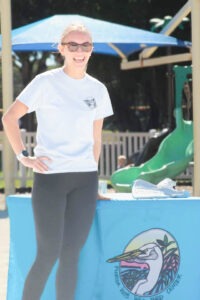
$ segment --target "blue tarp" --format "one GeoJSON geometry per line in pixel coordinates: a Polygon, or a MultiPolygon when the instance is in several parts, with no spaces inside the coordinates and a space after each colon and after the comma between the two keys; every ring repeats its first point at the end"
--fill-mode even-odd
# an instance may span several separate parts
{"type": "MultiPolygon", "coordinates": [[[[57,44],[62,33],[66,26],[75,22],[80,22],[86,25],[86,26],[92,33],[94,44],[94,52],[113,55],[119,55],[118,50],[126,57],[133,53],[150,46],[167,46],[190,47],[192,43],[179,40],[173,37],[162,35],[164,34],[153,33],[149,31],[143,30],[106,21],[100,20],[78,15],[55,15],[12,30],[12,47],[13,51],[53,51],[57,50],[57,44]]],[[[0,48],[1,46],[1,38],[0,40],[0,48]]]]}
{"type": "MultiPolygon", "coordinates": [[[[150,200],[124,200],[123,195],[118,194],[118,201],[98,201],[95,218],[90,233],[80,256],[79,269],[79,277],[75,300],[106,300],[110,299],[123,300],[162,300],[200,300],[200,295],[199,283],[200,279],[200,271],[198,266],[200,242],[198,235],[200,224],[200,200],[195,198],[184,199],[150,200]],[[147,287],[153,283],[153,288],[147,287]],[[147,289],[142,291],[146,284],[147,289]]],[[[7,300],[21,300],[22,290],[25,278],[34,258],[36,249],[31,202],[31,196],[7,196],[7,202],[10,221],[10,256],[8,278],[8,291],[7,300]]],[[[55,268],[49,280],[41,300],[55,300],[55,268]]]]}

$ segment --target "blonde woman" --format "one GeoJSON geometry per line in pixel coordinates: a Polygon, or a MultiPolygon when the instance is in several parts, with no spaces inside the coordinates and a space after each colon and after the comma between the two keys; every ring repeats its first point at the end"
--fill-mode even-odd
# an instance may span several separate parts
{"type": "Polygon", "coordinates": [[[97,170],[101,146],[101,136],[103,119],[113,113],[109,96],[106,87],[100,82],[86,73],[86,68],[93,49],[91,33],[82,24],[75,24],[68,27],[64,32],[58,47],[59,52],[65,58],[63,67],[48,71],[36,76],[19,95],[13,104],[4,115],[2,119],[5,131],[18,160],[25,166],[34,169],[34,183],[32,193],[32,204],[34,215],[37,244],[37,254],[34,262],[26,279],[23,294],[23,300],[39,300],[44,289],[45,284],[54,264],[58,259],[58,265],[56,281],[56,300],[74,300],[77,277],[77,268],[79,253],[88,235],[95,212],[98,184],[97,170]],[[30,156],[26,150],[20,135],[18,121],[24,114],[36,111],[37,123],[37,144],[34,150],[34,156],[30,156]]]}

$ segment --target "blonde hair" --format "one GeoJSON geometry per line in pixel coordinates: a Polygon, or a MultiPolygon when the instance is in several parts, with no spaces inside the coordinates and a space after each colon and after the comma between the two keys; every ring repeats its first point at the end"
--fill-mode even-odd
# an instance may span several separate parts
{"type": "Polygon", "coordinates": [[[119,154],[118,159],[126,159],[126,156],[124,155],[120,155],[119,154]]]}
{"type": "Polygon", "coordinates": [[[80,32],[87,33],[91,39],[92,42],[92,37],[90,32],[84,24],[80,23],[74,23],[67,26],[67,27],[63,32],[61,36],[60,43],[62,43],[63,42],[65,37],[71,32],[78,32],[76,31],[80,32]]]}

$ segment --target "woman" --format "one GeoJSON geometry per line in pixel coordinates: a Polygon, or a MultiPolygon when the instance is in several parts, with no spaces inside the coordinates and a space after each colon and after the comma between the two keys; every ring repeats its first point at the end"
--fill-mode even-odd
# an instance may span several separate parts
{"type": "Polygon", "coordinates": [[[2,120],[6,134],[19,161],[25,166],[34,169],[34,182],[32,194],[32,203],[34,214],[37,243],[37,256],[26,279],[23,294],[23,300],[39,300],[43,291],[45,284],[54,264],[58,258],[58,267],[56,281],[56,300],[74,300],[77,277],[77,268],[79,253],[88,235],[94,215],[96,203],[98,182],[97,169],[101,146],[101,137],[103,118],[113,114],[109,96],[106,88],[103,84],[86,73],[86,68],[93,49],[91,34],[83,25],[77,24],[68,27],[64,32],[58,47],[59,52],[65,58],[63,67],[48,71],[36,76],[28,86],[22,91],[13,104],[4,115],[2,120]],[[26,114],[35,111],[38,125],[37,130],[37,144],[34,150],[34,157],[29,156],[22,141],[18,124],[19,119],[26,114]]]}

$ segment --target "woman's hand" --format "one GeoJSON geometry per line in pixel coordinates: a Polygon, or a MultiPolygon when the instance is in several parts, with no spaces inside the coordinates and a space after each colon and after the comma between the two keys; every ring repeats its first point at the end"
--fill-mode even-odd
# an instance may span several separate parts
{"type": "Polygon", "coordinates": [[[25,166],[31,168],[38,172],[43,173],[46,171],[48,171],[48,167],[45,163],[45,161],[49,161],[50,163],[51,159],[49,158],[44,156],[38,157],[34,157],[28,156],[30,157],[24,157],[19,161],[25,166]]]}

